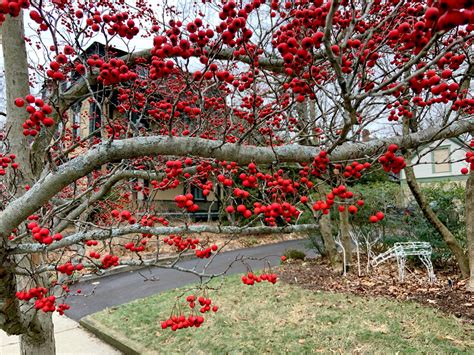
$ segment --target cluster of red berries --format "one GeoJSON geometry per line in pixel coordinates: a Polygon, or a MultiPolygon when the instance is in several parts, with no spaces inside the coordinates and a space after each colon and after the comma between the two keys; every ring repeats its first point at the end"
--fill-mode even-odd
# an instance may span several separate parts
{"type": "Polygon", "coordinates": [[[101,255],[101,254],[94,251],[91,251],[89,254],[91,258],[98,259],[100,259],[101,255]]]}
{"type": "MultiPolygon", "coordinates": [[[[192,327],[200,327],[204,321],[204,317],[200,316],[195,316],[191,314],[187,317],[182,314],[180,315],[173,315],[167,320],[160,323],[163,330],[169,327],[174,331],[181,329],[192,327]]],[[[198,301],[201,307],[199,311],[203,314],[209,312],[212,308],[213,313],[218,311],[218,306],[214,305],[211,309],[212,300],[210,298],[200,297],[196,299],[196,295],[189,295],[186,299],[190,308],[194,310],[196,306],[196,301],[198,301]]]]}
{"type": "Polygon", "coordinates": [[[121,211],[121,212],[117,210],[112,210],[111,213],[112,217],[122,222],[127,222],[132,225],[136,223],[136,221],[135,217],[133,217],[130,211],[126,210],[121,211]]]}
{"type": "Polygon", "coordinates": [[[37,287],[35,288],[31,288],[30,290],[26,291],[22,291],[16,292],[16,297],[20,300],[24,301],[28,301],[34,298],[43,298],[48,292],[47,288],[41,287],[37,287]]]}
{"type": "Polygon", "coordinates": [[[12,167],[10,168],[17,169],[20,165],[14,161],[16,158],[15,154],[4,155],[0,153],[0,176],[2,176],[6,174],[6,170],[4,170],[10,166],[12,167]]]}
{"type": "Polygon", "coordinates": [[[399,148],[396,144],[392,144],[388,147],[388,151],[381,156],[378,161],[383,166],[384,171],[388,172],[392,171],[393,173],[398,174],[406,165],[405,161],[403,156],[396,156],[395,154],[399,148]]]}
{"type": "Polygon", "coordinates": [[[198,205],[194,203],[192,194],[189,193],[185,195],[178,195],[175,197],[175,201],[178,207],[183,208],[184,208],[189,212],[195,212],[199,210],[199,206],[198,205]]]}
{"type": "MultiPolygon", "coordinates": [[[[369,169],[372,165],[368,162],[362,163],[355,161],[349,165],[345,166],[344,169],[343,176],[346,178],[354,177],[355,179],[359,179],[363,176],[362,175],[361,173],[365,170],[369,169]]],[[[339,170],[343,168],[340,164],[336,164],[334,167],[339,170]]]]}
{"type": "Polygon", "coordinates": [[[56,269],[58,272],[68,274],[66,275],[71,276],[74,271],[78,271],[83,270],[84,266],[80,263],[76,265],[74,265],[70,262],[67,262],[67,263],[56,266],[56,269]]]}
{"type": "MultiPolygon", "coordinates": [[[[129,15],[125,12],[112,15],[108,14],[101,15],[100,12],[96,11],[93,16],[86,19],[86,24],[91,27],[92,31],[96,32],[100,32],[101,24],[103,23],[108,25],[107,32],[111,37],[117,34],[122,38],[126,38],[130,40],[139,33],[139,29],[133,20],[129,19],[129,15]]],[[[77,18],[82,18],[83,14],[82,10],[77,10],[75,14],[77,18]]]]}
{"type": "Polygon", "coordinates": [[[334,203],[334,200],[328,200],[324,201],[320,200],[317,200],[312,206],[315,211],[322,211],[323,214],[328,214],[331,207],[334,203]]]}
{"type": "Polygon", "coordinates": [[[311,175],[316,176],[320,176],[325,173],[330,162],[326,151],[322,150],[314,159],[313,163],[312,164],[313,168],[311,171],[311,175]]]}
{"type": "Polygon", "coordinates": [[[22,124],[23,130],[23,134],[26,136],[36,136],[41,129],[41,124],[46,127],[50,127],[54,125],[54,120],[50,117],[45,116],[52,113],[52,109],[50,105],[45,104],[43,100],[39,98],[36,98],[32,95],[28,95],[24,98],[26,99],[18,98],[15,99],[15,105],[20,108],[25,106],[25,100],[28,104],[26,107],[26,112],[30,115],[28,119],[22,124]],[[36,108],[32,105],[34,104],[36,108]]]}
{"type": "Polygon", "coordinates": [[[196,186],[202,190],[202,194],[207,197],[211,192],[213,187],[213,185],[212,181],[207,181],[204,183],[203,183],[198,179],[193,179],[196,181],[193,181],[196,186]]]}
{"type": "Polygon", "coordinates": [[[102,266],[102,268],[106,269],[114,266],[118,266],[119,264],[119,260],[118,256],[108,254],[104,256],[105,257],[101,260],[102,266]]]}
{"type": "Polygon", "coordinates": [[[279,203],[276,202],[268,205],[264,205],[258,201],[253,204],[253,211],[242,204],[238,205],[235,209],[232,205],[226,207],[226,213],[233,213],[236,211],[242,214],[244,218],[249,218],[254,215],[264,214],[264,220],[267,224],[272,225],[276,225],[276,219],[280,217],[284,218],[288,223],[293,217],[297,218],[299,216],[300,212],[296,207],[287,202],[279,203]]]}
{"type": "MultiPolygon", "coordinates": [[[[423,107],[431,105],[435,103],[444,102],[444,99],[455,100],[458,96],[459,84],[455,82],[449,84],[445,81],[452,78],[453,70],[458,65],[457,62],[465,59],[457,56],[449,56],[447,55],[438,62],[439,72],[434,69],[427,70],[425,73],[420,74],[409,81],[410,88],[416,93],[419,94],[424,90],[429,90],[433,96],[437,96],[441,95],[441,97],[435,98],[434,97],[425,101],[422,96],[417,96],[413,97],[412,102],[419,107],[423,107]],[[448,62],[452,63],[452,69],[442,69],[448,62]]],[[[390,113],[394,120],[398,120],[398,117],[404,116],[409,118],[413,118],[413,113],[404,108],[410,103],[407,99],[400,102],[395,102],[395,107],[398,107],[398,113],[395,117],[396,110],[392,110],[390,113]]],[[[421,65],[418,69],[424,68],[421,65]]]]}
{"type": "Polygon", "coordinates": [[[64,312],[69,309],[70,309],[70,306],[68,304],[64,303],[57,305],[56,310],[60,315],[64,315],[64,312]]]}
{"type": "Polygon", "coordinates": [[[21,9],[27,9],[30,5],[30,1],[28,0],[3,0],[0,4],[0,26],[5,20],[5,15],[9,15],[13,17],[15,17],[19,16],[21,9]]]}
{"type": "MultiPolygon", "coordinates": [[[[159,217],[152,215],[143,215],[140,221],[140,225],[146,227],[152,227],[157,223],[159,223],[164,226],[168,226],[169,222],[163,217],[159,217]]],[[[142,236],[145,237],[151,238],[153,236],[152,234],[142,233],[142,236]]]]}
{"type": "MultiPolygon", "coordinates": [[[[348,212],[352,214],[356,214],[358,211],[358,210],[357,206],[353,205],[348,205],[347,208],[348,212]]],[[[346,210],[346,206],[344,205],[340,205],[339,204],[338,209],[340,212],[344,212],[346,210]]]]}
{"type": "Polygon", "coordinates": [[[29,16],[30,14],[30,19],[37,23],[39,25],[39,29],[42,31],[46,31],[48,28],[48,26],[44,19],[39,12],[35,10],[31,10],[29,16]]]}
{"type": "Polygon", "coordinates": [[[301,177],[299,181],[300,185],[304,185],[309,189],[311,189],[314,185],[314,183],[308,178],[310,173],[310,166],[306,163],[301,163],[301,164],[303,167],[304,168],[299,171],[300,178],[301,177]]]}
{"type": "Polygon", "coordinates": [[[236,207],[235,209],[232,205],[227,206],[226,208],[226,212],[229,213],[233,213],[236,211],[241,214],[242,214],[244,218],[250,218],[252,215],[253,214],[251,210],[246,207],[245,205],[241,204],[236,207]]]}
{"type": "Polygon", "coordinates": [[[85,246],[96,246],[98,245],[98,241],[94,240],[87,240],[85,244],[87,245],[85,246]]]}
{"type": "Polygon", "coordinates": [[[215,244],[210,247],[205,248],[200,250],[198,248],[195,252],[196,256],[199,258],[207,258],[211,257],[212,253],[213,252],[217,251],[218,247],[215,244]]]}
{"type": "MultiPolygon", "coordinates": [[[[151,184],[154,189],[158,189],[162,190],[167,189],[171,189],[176,187],[180,184],[178,178],[183,172],[183,163],[178,160],[174,161],[170,160],[166,162],[166,166],[165,171],[166,177],[160,183],[156,180],[151,180],[151,184]]],[[[185,159],[185,164],[189,165],[189,158],[185,159]]],[[[191,162],[192,164],[192,159],[191,162]]]]}
{"type": "MultiPolygon", "coordinates": [[[[161,60],[154,56],[151,64],[150,75],[149,73],[150,78],[154,80],[164,77],[168,75],[173,71],[174,67],[174,62],[170,60],[165,61],[161,60]]],[[[173,47],[169,44],[165,45],[163,50],[159,49],[158,51],[164,53],[161,55],[167,56],[171,56],[173,52],[173,47]]]]}
{"type": "Polygon", "coordinates": [[[239,188],[235,188],[233,191],[233,195],[237,198],[241,198],[244,199],[249,197],[250,195],[251,194],[247,191],[243,190],[239,188]]]}
{"type": "MultiPolygon", "coordinates": [[[[347,190],[346,186],[342,185],[334,188],[326,195],[326,201],[318,200],[313,205],[313,210],[317,211],[321,210],[325,214],[329,214],[329,209],[333,206],[335,202],[335,198],[338,197],[343,200],[352,199],[354,196],[353,192],[347,190]]],[[[349,205],[347,208],[350,213],[353,214],[357,213],[358,209],[356,205],[349,205]]],[[[346,207],[345,205],[340,205],[337,209],[341,212],[345,211],[346,207]]],[[[356,204],[360,207],[364,205],[364,200],[357,200],[356,204]]]]}
{"type": "Polygon", "coordinates": [[[105,85],[111,85],[135,80],[139,77],[137,74],[129,70],[129,68],[122,59],[111,58],[109,62],[105,62],[101,59],[97,59],[89,58],[86,62],[92,67],[94,66],[100,69],[98,80],[105,85]]]}
{"type": "Polygon", "coordinates": [[[271,204],[267,205],[263,205],[258,202],[254,202],[254,213],[257,215],[263,212],[264,216],[264,222],[271,226],[276,226],[276,219],[279,217],[283,218],[286,222],[290,222],[292,218],[298,218],[301,212],[294,206],[288,202],[278,203],[275,202],[271,204]]]}
{"type": "Polygon", "coordinates": [[[233,185],[233,180],[229,178],[226,178],[226,176],[222,174],[220,174],[217,176],[217,180],[221,183],[226,187],[229,187],[233,185]]]}
{"type": "Polygon", "coordinates": [[[240,180],[242,180],[242,184],[244,187],[251,188],[257,188],[258,186],[257,178],[259,177],[261,179],[263,178],[263,174],[259,173],[257,177],[257,171],[256,166],[253,162],[248,165],[248,175],[242,172],[239,176],[240,180]]]}
{"type": "Polygon", "coordinates": [[[262,281],[267,281],[273,284],[277,283],[278,277],[277,275],[273,273],[269,274],[267,273],[263,273],[258,276],[257,276],[251,272],[250,272],[246,274],[248,275],[243,275],[241,279],[244,284],[249,285],[254,285],[254,282],[259,283],[262,281]]]}
{"type": "Polygon", "coordinates": [[[436,5],[428,8],[425,13],[426,27],[432,27],[435,23],[437,29],[446,31],[456,27],[467,24],[474,25],[474,14],[472,11],[472,2],[464,0],[442,0],[430,5],[436,5]]]}
{"type": "MultiPolygon", "coordinates": [[[[465,157],[465,161],[470,165],[469,167],[471,171],[474,170],[474,152],[472,151],[467,151],[465,157]]],[[[461,173],[465,175],[469,173],[469,169],[465,167],[461,169],[461,173]]],[[[471,147],[474,147],[474,139],[473,139],[470,144],[471,147]]]]}
{"type": "MultiPolygon", "coordinates": [[[[68,61],[68,60],[65,54],[61,53],[56,56],[55,60],[51,61],[50,64],[50,69],[46,71],[47,76],[54,80],[62,81],[66,79],[66,77],[62,70],[61,66],[67,65],[68,61]]],[[[72,47],[68,46],[65,47],[70,49],[71,54],[74,53],[72,47]]]]}
{"type": "Polygon", "coordinates": [[[41,297],[36,300],[34,305],[35,309],[41,310],[46,313],[47,312],[54,312],[56,309],[55,305],[56,299],[55,295],[51,295],[46,297],[41,297]]]}
{"type": "Polygon", "coordinates": [[[183,172],[183,164],[180,160],[172,161],[174,160],[171,160],[167,161],[165,165],[166,165],[165,173],[166,173],[168,178],[174,178],[182,174],[183,172]]]}
{"type": "MultiPolygon", "coordinates": [[[[263,179],[265,178],[264,174],[260,173],[257,174],[256,169],[254,168],[253,169],[249,168],[249,174],[241,173],[238,178],[242,181],[242,185],[245,187],[250,188],[257,188],[258,186],[257,178],[263,179]]],[[[252,163],[248,165],[250,166],[248,167],[255,167],[255,164],[252,163]]]]}
{"type": "Polygon", "coordinates": [[[204,317],[200,316],[189,315],[187,318],[183,315],[178,316],[174,315],[167,320],[162,322],[161,325],[162,329],[166,329],[166,328],[170,327],[173,332],[179,329],[183,329],[193,327],[199,328],[204,321],[204,317]]]}
{"type": "Polygon", "coordinates": [[[379,211],[380,212],[376,212],[376,214],[369,217],[369,221],[372,223],[376,223],[384,219],[385,216],[384,213],[379,211]]]}
{"type": "Polygon", "coordinates": [[[145,239],[143,240],[142,241],[142,245],[137,246],[136,243],[132,242],[127,243],[123,246],[128,250],[129,250],[133,252],[141,252],[145,250],[145,246],[147,240],[145,239]],[[145,243],[143,243],[144,241],[145,243]]]}
{"type": "Polygon", "coordinates": [[[246,28],[247,18],[252,11],[260,6],[259,0],[246,4],[243,9],[237,11],[236,8],[237,4],[233,1],[229,1],[223,6],[222,10],[219,14],[219,18],[223,21],[217,26],[217,32],[221,34],[222,42],[232,47],[236,45],[248,41],[252,35],[252,31],[246,28]],[[238,33],[243,35],[239,38],[235,38],[238,33]]]}
{"type": "Polygon", "coordinates": [[[28,223],[27,227],[31,232],[34,239],[40,243],[49,245],[50,244],[54,241],[58,241],[62,239],[63,238],[61,234],[59,233],[52,235],[50,234],[50,230],[47,228],[42,228],[39,226],[37,222],[31,222],[29,223],[28,223]]]}
{"type": "MultiPolygon", "coordinates": [[[[206,297],[201,296],[197,298],[198,303],[201,307],[199,311],[201,312],[199,313],[206,313],[210,311],[211,307],[212,301],[210,298],[206,298],[206,297]]],[[[196,305],[196,297],[195,295],[191,295],[187,296],[186,300],[189,304],[190,309],[194,309],[196,305]]],[[[218,311],[218,306],[214,305],[212,308],[213,313],[218,311]]]]}
{"type": "Polygon", "coordinates": [[[166,243],[171,246],[175,246],[176,247],[178,251],[183,251],[189,249],[196,249],[200,242],[199,239],[185,238],[180,237],[182,236],[174,235],[170,235],[170,236],[163,239],[164,243],[166,243]]]}
{"type": "Polygon", "coordinates": [[[63,303],[56,306],[56,297],[53,295],[47,296],[48,290],[43,287],[30,288],[32,289],[26,291],[22,291],[16,292],[16,297],[20,300],[27,302],[34,298],[36,298],[34,306],[35,309],[40,310],[44,312],[52,312],[56,311],[63,316],[65,310],[69,309],[71,307],[68,305],[63,303]]]}
{"type": "Polygon", "coordinates": [[[168,245],[176,247],[179,252],[184,251],[190,249],[195,250],[195,253],[198,258],[208,258],[213,254],[211,253],[218,250],[218,246],[214,244],[211,246],[206,248],[200,249],[196,248],[201,244],[199,239],[186,238],[176,235],[171,235],[163,239],[164,243],[167,243],[168,245]]]}

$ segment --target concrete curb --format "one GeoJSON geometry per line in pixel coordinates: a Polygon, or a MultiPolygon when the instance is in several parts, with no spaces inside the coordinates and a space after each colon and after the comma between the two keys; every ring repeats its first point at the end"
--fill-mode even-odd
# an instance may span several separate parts
{"type": "Polygon", "coordinates": [[[138,355],[147,353],[147,349],[143,347],[135,342],[125,337],[121,334],[108,328],[102,324],[89,318],[90,317],[85,317],[79,321],[79,324],[97,337],[101,340],[108,344],[127,355],[138,355]]]}

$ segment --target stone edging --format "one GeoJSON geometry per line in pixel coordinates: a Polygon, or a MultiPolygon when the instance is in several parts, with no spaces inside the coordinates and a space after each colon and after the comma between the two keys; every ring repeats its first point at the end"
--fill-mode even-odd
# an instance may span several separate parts
{"type": "Polygon", "coordinates": [[[85,317],[79,321],[79,324],[100,339],[113,347],[118,350],[127,355],[136,355],[145,354],[148,352],[145,348],[131,340],[125,337],[121,334],[106,327],[100,323],[89,318],[89,317],[85,317]]]}

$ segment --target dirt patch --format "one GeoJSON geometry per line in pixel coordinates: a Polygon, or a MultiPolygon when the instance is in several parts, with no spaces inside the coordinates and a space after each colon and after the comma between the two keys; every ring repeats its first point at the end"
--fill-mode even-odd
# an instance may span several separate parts
{"type": "Polygon", "coordinates": [[[428,283],[425,269],[411,265],[407,267],[406,277],[403,283],[399,281],[398,272],[396,262],[384,264],[368,273],[363,272],[362,276],[358,276],[357,271],[344,276],[334,270],[323,260],[318,259],[304,262],[289,260],[281,268],[280,279],[289,284],[298,285],[307,289],[331,291],[342,293],[348,293],[365,296],[381,296],[399,300],[412,300],[438,309],[444,312],[455,316],[474,325],[474,293],[466,290],[466,280],[459,279],[456,274],[448,271],[435,270],[437,279],[435,283],[428,283]]]}

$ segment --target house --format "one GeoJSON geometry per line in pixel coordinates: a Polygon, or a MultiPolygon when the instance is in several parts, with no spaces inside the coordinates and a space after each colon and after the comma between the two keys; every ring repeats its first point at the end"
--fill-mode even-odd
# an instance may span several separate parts
{"type": "MultiPolygon", "coordinates": [[[[448,182],[462,183],[467,180],[467,176],[461,173],[461,169],[469,166],[465,159],[467,148],[466,144],[459,139],[455,138],[435,142],[421,147],[414,155],[411,160],[418,183],[425,183],[448,182]]],[[[401,184],[406,183],[406,177],[403,170],[400,176],[401,184]]]]}
{"type": "MultiPolygon", "coordinates": [[[[69,121],[66,126],[70,133],[68,139],[73,142],[86,138],[92,141],[106,136],[106,130],[103,123],[114,118],[122,118],[125,122],[129,119],[139,127],[137,129],[150,127],[154,124],[145,118],[141,117],[139,122],[138,114],[134,113],[128,118],[117,108],[119,104],[117,90],[102,90],[100,85],[91,88],[95,93],[93,98],[87,98],[73,105],[68,111],[69,121]],[[100,108],[96,102],[104,102],[100,108]],[[105,96],[108,100],[102,100],[105,96]]],[[[131,180],[131,186],[140,185],[143,190],[134,191],[132,200],[140,205],[151,207],[161,214],[174,215],[181,215],[182,211],[176,205],[174,199],[176,195],[191,193],[200,209],[192,214],[195,219],[213,217],[217,217],[220,207],[220,201],[213,192],[205,196],[200,188],[192,184],[181,184],[172,189],[165,190],[151,189],[150,181],[136,180],[131,180]],[[152,191],[148,194],[142,193],[146,189],[152,191]]],[[[92,55],[104,56],[108,53],[103,44],[95,42],[85,50],[85,60],[92,55]]],[[[126,52],[114,50],[114,57],[126,56],[126,52]]],[[[191,122],[188,117],[181,117],[185,125],[191,122]]],[[[71,155],[82,154],[79,146],[71,155]]],[[[171,98],[155,97],[156,100],[164,99],[172,103],[171,98]]],[[[62,88],[66,91],[73,85],[68,83],[62,88]]],[[[80,76],[72,77],[72,82],[79,80],[80,76]]]]}
{"type": "MultiPolygon", "coordinates": [[[[411,160],[417,182],[423,186],[440,183],[457,184],[464,186],[468,177],[460,172],[462,168],[468,167],[468,163],[464,161],[467,148],[466,144],[459,139],[455,138],[434,142],[421,147],[416,151],[411,160]]],[[[401,196],[405,204],[413,198],[407,183],[405,173],[403,170],[400,175],[401,196]]]]}

